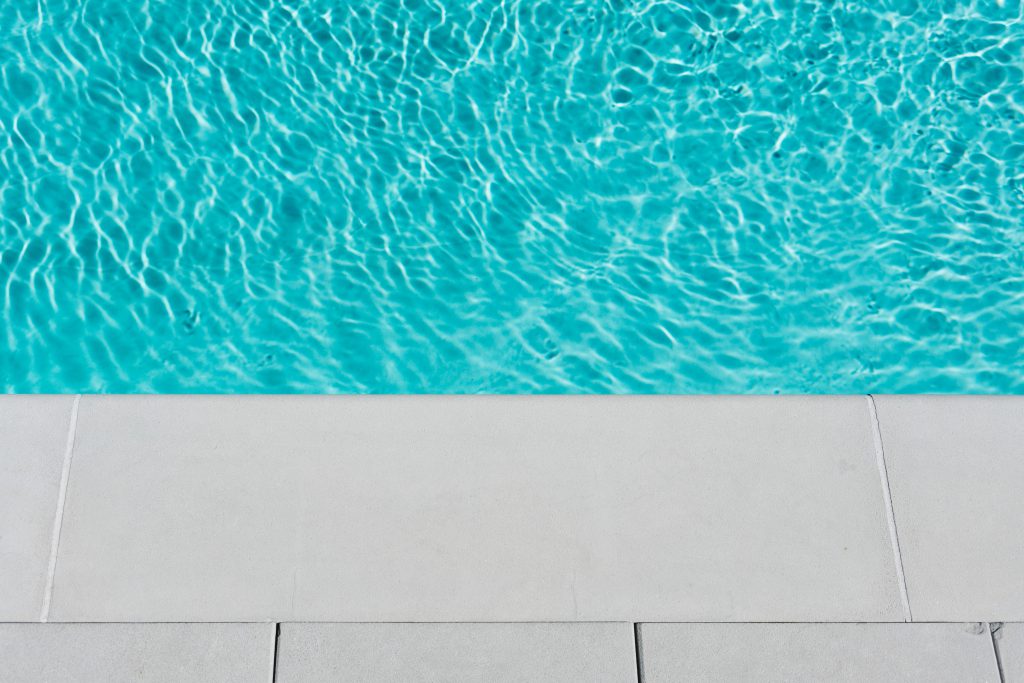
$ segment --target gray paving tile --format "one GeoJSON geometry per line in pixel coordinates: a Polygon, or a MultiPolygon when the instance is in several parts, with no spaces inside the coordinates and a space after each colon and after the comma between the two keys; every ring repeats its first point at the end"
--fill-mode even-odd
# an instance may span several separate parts
{"type": "Polygon", "coordinates": [[[931,683],[998,682],[999,676],[987,628],[984,624],[915,624],[642,624],[641,629],[642,665],[645,683],[680,683],[688,681],[784,681],[788,683],[830,681],[927,681],[931,683]]]}
{"type": "Polygon", "coordinates": [[[342,681],[369,683],[434,681],[500,683],[505,681],[623,683],[636,680],[635,650],[632,624],[620,623],[576,623],[462,624],[282,624],[278,656],[277,683],[310,683],[342,681]]]}
{"type": "Polygon", "coordinates": [[[1024,623],[1005,623],[994,634],[999,651],[1005,683],[1024,683],[1024,623]]]}
{"type": "Polygon", "coordinates": [[[805,398],[551,397],[142,397],[87,397],[83,400],[54,596],[54,618],[65,620],[419,621],[896,620],[902,617],[866,403],[863,397],[805,398]]]}
{"type": "Polygon", "coordinates": [[[0,621],[39,620],[47,577],[53,525],[73,402],[73,397],[47,396],[0,396],[0,621]]]}
{"type": "Polygon", "coordinates": [[[1008,621],[1024,619],[1024,407],[1024,397],[883,396],[876,399],[913,619],[921,621],[977,620],[1008,621]]]}
{"type": "Polygon", "coordinates": [[[98,681],[106,683],[148,683],[192,681],[215,683],[265,683],[270,680],[273,662],[274,624],[0,624],[0,681],[7,683],[52,683],[98,681]]]}

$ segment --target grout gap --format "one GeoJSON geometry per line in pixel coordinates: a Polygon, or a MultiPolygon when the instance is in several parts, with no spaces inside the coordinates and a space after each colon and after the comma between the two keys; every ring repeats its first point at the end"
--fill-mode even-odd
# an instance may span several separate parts
{"type": "Polygon", "coordinates": [[[891,489],[884,452],[879,420],[873,395],[867,394],[867,400],[873,433],[873,438],[878,468],[881,480],[887,520],[899,587],[905,622],[913,621],[901,551],[892,498],[891,489]]]}
{"type": "Polygon", "coordinates": [[[62,526],[73,453],[77,432],[77,426],[81,394],[76,394],[73,401],[66,442],[51,540],[51,547],[48,565],[47,576],[40,616],[40,622],[46,623],[49,619],[62,526]]]}
{"type": "Polygon", "coordinates": [[[270,683],[276,683],[277,679],[279,651],[279,644],[281,629],[281,625],[280,621],[275,623],[273,651],[270,683]]]}
{"type": "Polygon", "coordinates": [[[1000,622],[990,622],[988,626],[998,673],[1000,683],[1005,683],[1005,677],[1001,653],[999,643],[1000,636],[998,635],[1004,625],[1000,622]]]}
{"type": "Polygon", "coordinates": [[[637,683],[644,683],[643,658],[641,627],[640,623],[633,623],[634,637],[634,649],[636,668],[637,683]]]}

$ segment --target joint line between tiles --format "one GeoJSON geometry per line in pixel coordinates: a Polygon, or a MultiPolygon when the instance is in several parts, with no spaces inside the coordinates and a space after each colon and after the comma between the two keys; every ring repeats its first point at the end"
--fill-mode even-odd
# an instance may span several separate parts
{"type": "Polygon", "coordinates": [[[47,577],[40,617],[40,622],[46,623],[49,619],[61,532],[73,453],[76,438],[79,407],[82,395],[76,394],[74,400],[68,430],[53,527],[47,577]]]}
{"type": "Polygon", "coordinates": [[[634,638],[634,649],[636,669],[636,677],[637,683],[645,683],[642,636],[641,623],[638,622],[633,624],[634,638]]]}
{"type": "Polygon", "coordinates": [[[869,393],[866,397],[871,421],[876,459],[881,481],[891,544],[899,587],[905,622],[913,621],[910,605],[907,586],[893,504],[890,483],[884,454],[884,450],[877,410],[873,396],[869,393]]]}
{"type": "Polygon", "coordinates": [[[277,621],[274,625],[273,638],[273,643],[271,659],[270,678],[269,676],[270,683],[276,683],[278,675],[279,651],[280,645],[281,623],[277,621]]]}
{"type": "Polygon", "coordinates": [[[998,622],[989,622],[988,627],[990,637],[998,675],[1000,683],[1005,683],[1006,681],[1001,651],[999,644],[1000,634],[1003,624],[998,622]]]}

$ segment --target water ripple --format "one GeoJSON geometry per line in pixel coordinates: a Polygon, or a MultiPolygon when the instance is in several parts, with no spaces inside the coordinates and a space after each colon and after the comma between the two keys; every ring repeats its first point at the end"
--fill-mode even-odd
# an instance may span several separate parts
{"type": "Polygon", "coordinates": [[[1024,335],[1024,28],[1020,1],[878,0],[874,2],[476,1],[180,0],[10,0],[0,4],[0,384],[4,391],[97,392],[1024,392],[1020,340],[1024,335]]]}

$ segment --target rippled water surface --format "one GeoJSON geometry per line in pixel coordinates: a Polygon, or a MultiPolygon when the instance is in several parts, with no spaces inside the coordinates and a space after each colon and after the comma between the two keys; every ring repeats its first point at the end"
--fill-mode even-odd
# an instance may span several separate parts
{"type": "Polygon", "coordinates": [[[4,0],[0,5],[0,389],[21,392],[905,392],[1024,392],[1024,23],[1020,1],[773,2],[368,0],[4,0]]]}

